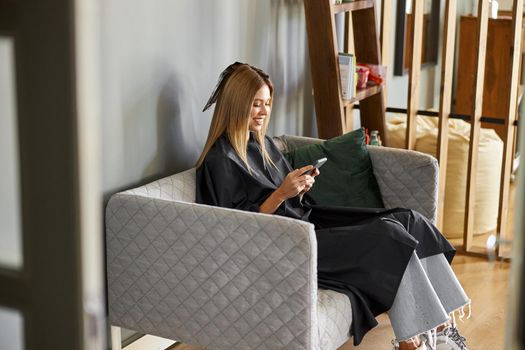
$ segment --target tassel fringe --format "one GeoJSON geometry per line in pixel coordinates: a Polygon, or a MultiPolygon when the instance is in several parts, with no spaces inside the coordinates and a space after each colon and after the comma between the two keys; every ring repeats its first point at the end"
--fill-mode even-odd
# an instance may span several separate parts
{"type": "Polygon", "coordinates": [[[464,319],[470,319],[472,312],[472,307],[471,302],[470,300],[467,304],[460,308],[451,312],[450,316],[451,318],[452,326],[456,327],[456,313],[458,313],[458,317],[461,322],[464,322],[464,319]],[[465,310],[466,307],[466,312],[465,310]]]}

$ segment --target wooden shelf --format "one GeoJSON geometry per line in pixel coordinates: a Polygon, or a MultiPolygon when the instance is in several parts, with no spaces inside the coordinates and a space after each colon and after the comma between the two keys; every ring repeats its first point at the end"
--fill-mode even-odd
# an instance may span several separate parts
{"type": "Polygon", "coordinates": [[[334,13],[346,12],[360,10],[364,9],[371,8],[374,6],[374,0],[356,0],[356,1],[338,4],[334,4],[333,6],[334,10],[334,13]]]}
{"type": "Polygon", "coordinates": [[[343,42],[349,43],[353,40],[354,52],[361,62],[377,65],[382,65],[375,13],[376,0],[359,0],[337,4],[332,0],[304,0],[305,15],[311,68],[318,136],[325,139],[339,136],[354,129],[353,124],[352,109],[344,106],[350,107],[359,101],[361,125],[365,125],[371,130],[378,130],[382,137],[384,144],[388,146],[385,118],[383,87],[379,86],[371,86],[357,92],[357,96],[346,101],[342,99],[342,93],[338,57],[343,48],[338,48],[334,13],[345,13],[349,15],[343,37],[343,42]]]}
{"type": "Polygon", "coordinates": [[[370,85],[365,88],[361,89],[357,89],[356,96],[349,100],[344,100],[344,106],[346,107],[351,105],[364,99],[379,93],[383,90],[382,85],[370,85]]]}

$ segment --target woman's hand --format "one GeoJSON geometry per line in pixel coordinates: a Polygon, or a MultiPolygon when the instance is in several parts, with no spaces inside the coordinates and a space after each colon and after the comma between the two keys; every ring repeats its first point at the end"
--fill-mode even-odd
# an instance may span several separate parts
{"type": "Polygon", "coordinates": [[[292,171],[288,173],[280,187],[279,187],[260,205],[260,212],[269,214],[273,214],[284,201],[295,196],[300,195],[302,201],[302,196],[305,192],[309,191],[315,182],[314,177],[319,175],[319,170],[314,168],[312,165],[308,165],[292,171]],[[312,175],[304,173],[313,170],[312,175]]]}
{"type": "Polygon", "coordinates": [[[287,175],[281,185],[276,191],[283,200],[283,201],[309,191],[315,182],[314,177],[318,175],[319,171],[311,165],[308,165],[295,170],[294,170],[287,175]],[[313,169],[315,170],[312,175],[307,173],[313,169]]]}
{"type": "MultiPolygon", "coordinates": [[[[316,175],[315,173],[311,175],[306,175],[306,180],[304,189],[300,192],[301,197],[304,193],[305,193],[309,191],[313,186],[315,182],[315,181],[314,177],[318,175],[318,173],[316,175]]],[[[315,169],[316,170],[318,171],[319,170],[315,169]]],[[[302,197],[301,198],[302,200],[302,197]]]]}
{"type": "Polygon", "coordinates": [[[318,168],[315,168],[312,174],[311,173],[312,178],[313,176],[314,178],[320,174],[320,172],[318,168]]]}
{"type": "Polygon", "coordinates": [[[320,174],[320,173],[319,169],[315,168],[314,168],[312,172],[312,174],[307,175],[305,188],[303,190],[300,194],[302,195],[303,194],[309,191],[313,186],[315,182],[315,180],[314,178],[320,174]]]}

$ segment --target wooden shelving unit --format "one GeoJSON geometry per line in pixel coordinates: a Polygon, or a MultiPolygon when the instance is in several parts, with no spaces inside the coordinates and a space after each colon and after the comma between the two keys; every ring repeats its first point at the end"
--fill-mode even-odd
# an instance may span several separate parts
{"type": "Polygon", "coordinates": [[[357,92],[356,97],[350,100],[343,100],[341,90],[339,75],[338,53],[347,51],[337,46],[337,36],[335,26],[335,13],[347,13],[344,43],[352,42],[357,62],[380,65],[382,62],[376,25],[375,0],[358,0],[349,3],[333,4],[331,0],[304,0],[305,11],[316,113],[317,120],[318,136],[322,138],[330,138],[351,131],[353,116],[351,112],[353,104],[358,103],[360,108],[361,125],[371,130],[378,130],[383,140],[383,144],[388,144],[385,122],[384,86],[371,86],[357,92]]]}

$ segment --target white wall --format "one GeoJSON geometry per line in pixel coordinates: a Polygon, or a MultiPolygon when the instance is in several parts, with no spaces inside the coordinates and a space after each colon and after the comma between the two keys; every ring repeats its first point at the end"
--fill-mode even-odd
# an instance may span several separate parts
{"type": "Polygon", "coordinates": [[[129,186],[191,167],[199,155],[207,133],[212,110],[202,113],[202,109],[216,83],[219,73],[229,64],[237,60],[251,63],[269,72],[277,88],[271,126],[271,134],[292,133],[299,134],[303,132],[304,78],[307,74],[303,1],[211,0],[158,0],[152,1],[130,0],[99,0],[101,29],[100,42],[103,146],[103,188],[106,195],[129,186]]]}

